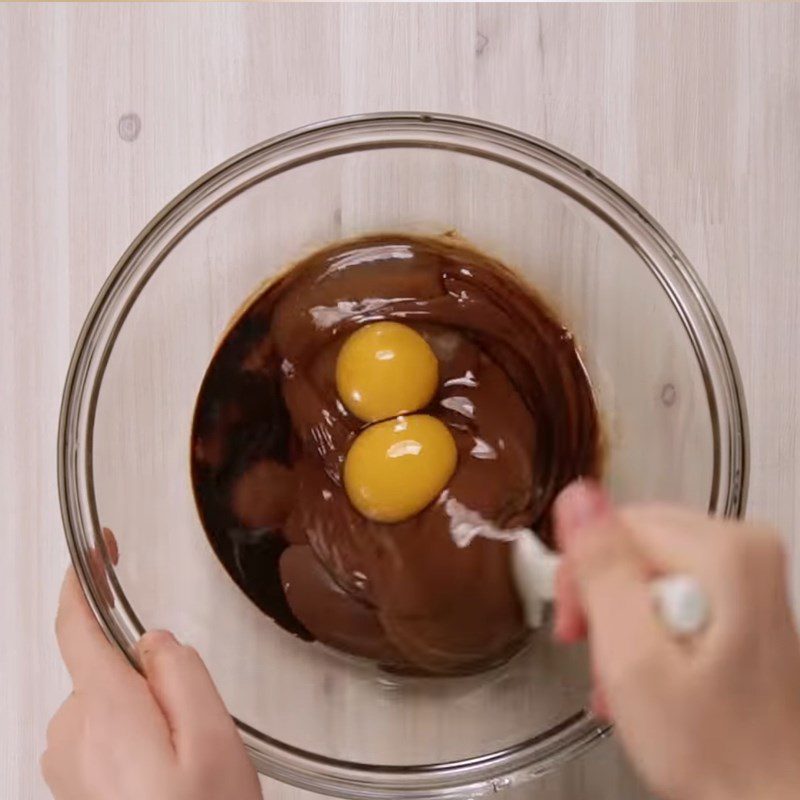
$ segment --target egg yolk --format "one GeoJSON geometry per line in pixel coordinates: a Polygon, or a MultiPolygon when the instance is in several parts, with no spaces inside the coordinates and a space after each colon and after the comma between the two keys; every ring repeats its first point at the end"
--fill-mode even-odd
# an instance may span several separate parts
{"type": "Polygon", "coordinates": [[[411,415],[375,424],[362,431],[354,441],[347,454],[344,466],[344,483],[347,494],[354,507],[364,516],[375,521],[388,523],[401,521],[418,513],[434,500],[446,486],[456,467],[457,457],[456,445],[451,433],[441,421],[429,415],[411,415]]]}
{"type": "Polygon", "coordinates": [[[338,393],[348,410],[362,420],[372,422],[419,410],[429,403],[435,393],[438,382],[438,362],[434,352],[422,336],[408,326],[393,322],[376,322],[360,328],[347,339],[338,356],[336,367],[336,383],[338,393]]]}

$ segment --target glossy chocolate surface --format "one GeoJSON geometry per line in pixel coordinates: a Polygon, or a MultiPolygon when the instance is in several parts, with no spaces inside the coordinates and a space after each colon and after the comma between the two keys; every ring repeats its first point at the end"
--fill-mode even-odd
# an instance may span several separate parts
{"type": "Polygon", "coordinates": [[[468,541],[454,533],[454,526],[473,511],[502,529],[528,525],[550,540],[549,510],[558,491],[576,476],[597,474],[600,463],[600,432],[592,391],[572,337],[541,299],[503,266],[451,236],[431,239],[385,234],[336,244],[307,257],[270,285],[240,314],[222,341],[201,387],[193,428],[192,475],[201,518],[214,549],[233,579],[263,611],[288,631],[355,655],[371,658],[390,669],[427,674],[454,674],[478,671],[506,660],[524,644],[527,633],[510,569],[510,545],[504,540],[478,536],[468,541]],[[440,388],[425,412],[439,417],[453,432],[459,455],[455,474],[441,496],[417,516],[398,524],[381,524],[364,519],[349,503],[341,483],[342,463],[350,443],[365,424],[348,413],[337,396],[334,374],[339,347],[357,325],[389,319],[410,325],[426,337],[440,361],[440,388]]]}

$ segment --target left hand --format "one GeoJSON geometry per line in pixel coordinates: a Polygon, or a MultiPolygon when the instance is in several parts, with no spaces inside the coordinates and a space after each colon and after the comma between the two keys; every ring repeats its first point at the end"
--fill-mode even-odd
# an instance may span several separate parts
{"type": "Polygon", "coordinates": [[[59,647],[73,682],[73,691],[50,722],[47,732],[47,749],[41,760],[42,772],[56,800],[262,800],[258,779],[235,727],[199,655],[193,648],[181,645],[170,633],[159,631],[146,633],[137,646],[145,675],[140,675],[105,637],[88,605],[72,568],[64,580],[56,625],[59,647]]]}

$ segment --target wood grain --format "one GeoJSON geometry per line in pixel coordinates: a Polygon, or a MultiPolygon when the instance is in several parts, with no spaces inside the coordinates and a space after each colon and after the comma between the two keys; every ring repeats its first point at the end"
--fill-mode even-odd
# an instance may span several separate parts
{"type": "MultiPolygon", "coordinates": [[[[800,7],[793,5],[510,5],[496,4],[54,5],[0,6],[0,465],[0,514],[5,526],[0,574],[0,797],[40,800],[49,796],[37,772],[47,720],[69,689],[51,635],[58,585],[66,560],[56,495],[55,440],[60,391],[73,340],[99,287],[120,253],[153,214],[193,179],[224,158],[277,132],[334,115],[381,110],[426,109],[481,117],[538,135],[588,161],[637,198],[677,240],[708,286],[727,325],[742,369],[753,441],[749,513],[779,525],[791,547],[795,591],[800,590],[800,554],[794,531],[800,516],[798,317],[800,309],[800,74],[796,67],[800,33],[800,7]]],[[[552,799],[580,798],[630,800],[646,796],[610,742],[565,770],[515,794],[552,799]]],[[[265,793],[271,798],[297,798],[303,793],[268,782],[265,793]]]]}

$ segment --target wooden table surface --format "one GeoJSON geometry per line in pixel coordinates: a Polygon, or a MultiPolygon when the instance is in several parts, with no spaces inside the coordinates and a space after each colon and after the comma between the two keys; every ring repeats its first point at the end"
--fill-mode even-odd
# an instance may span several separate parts
{"type": "MultiPolygon", "coordinates": [[[[11,5],[0,6],[0,517],[4,522],[0,576],[0,798],[42,800],[49,795],[37,772],[46,722],[69,689],[52,637],[57,590],[67,559],[57,502],[55,464],[56,423],[63,381],[74,338],[100,285],[122,251],[153,214],[194,178],[230,155],[285,129],[337,115],[380,110],[432,110],[482,117],[544,138],[589,162],[638,199],[677,240],[710,289],[729,330],[738,357],[749,407],[752,455],[749,513],[779,525],[792,549],[795,590],[800,582],[800,555],[793,532],[800,517],[799,417],[800,272],[800,5],[394,5],[11,5]]],[[[575,764],[514,794],[519,797],[634,800],[645,796],[611,742],[575,764]]],[[[296,798],[302,792],[265,782],[269,798],[296,798]]]]}

